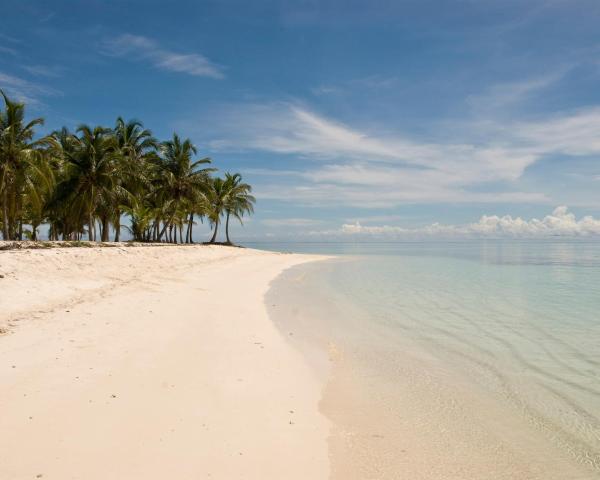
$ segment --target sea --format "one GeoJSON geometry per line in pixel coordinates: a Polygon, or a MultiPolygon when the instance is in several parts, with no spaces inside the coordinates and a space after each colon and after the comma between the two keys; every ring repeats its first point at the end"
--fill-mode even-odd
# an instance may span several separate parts
{"type": "Polygon", "coordinates": [[[332,478],[347,479],[600,479],[600,241],[558,240],[373,243],[255,243],[247,246],[266,250],[327,255],[326,260],[307,263],[287,270],[272,285],[267,297],[270,312],[282,334],[304,354],[325,383],[320,409],[331,421],[332,478]]]}

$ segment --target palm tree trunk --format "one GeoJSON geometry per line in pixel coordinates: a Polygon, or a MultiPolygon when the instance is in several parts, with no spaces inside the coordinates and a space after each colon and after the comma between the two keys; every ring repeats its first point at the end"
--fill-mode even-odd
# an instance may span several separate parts
{"type": "Polygon", "coordinates": [[[120,227],[121,229],[120,220],[120,216],[121,214],[120,209],[117,209],[116,212],[115,222],[114,226],[115,230],[115,234],[114,241],[119,243],[120,239],[120,227]]]}
{"type": "Polygon", "coordinates": [[[23,203],[21,195],[19,195],[18,198],[17,208],[18,220],[18,239],[22,241],[23,239],[23,220],[22,203],[23,203]]]}
{"type": "Polygon", "coordinates": [[[89,213],[88,224],[88,240],[90,241],[94,241],[94,233],[95,227],[91,212],[89,213]]]}
{"type": "Polygon", "coordinates": [[[16,197],[16,193],[13,188],[9,196],[9,202],[10,202],[8,211],[9,239],[11,240],[15,240],[16,234],[15,222],[16,200],[15,202],[16,197]]]}
{"type": "Polygon", "coordinates": [[[192,235],[193,217],[193,213],[190,213],[187,229],[186,238],[186,243],[193,243],[192,240],[192,235]]]}
{"type": "MultiPolygon", "coordinates": [[[[165,221],[164,225],[159,235],[158,240],[159,241],[161,241],[162,236],[164,235],[167,228],[171,226],[171,223],[175,215],[174,213],[169,219],[168,221],[165,221]]],[[[170,237],[167,237],[167,241],[169,241],[168,238],[170,237]]]]}
{"type": "Polygon", "coordinates": [[[217,235],[218,228],[219,222],[218,218],[215,223],[215,228],[214,232],[210,241],[210,243],[215,243],[217,235]]]}
{"type": "Polygon", "coordinates": [[[3,190],[2,209],[3,207],[3,229],[2,231],[4,240],[10,240],[9,236],[9,232],[8,209],[8,194],[6,186],[3,190]]]}
{"type": "Polygon", "coordinates": [[[183,236],[183,223],[180,223],[179,228],[179,238],[181,243],[184,243],[183,236]]]}
{"type": "Polygon", "coordinates": [[[230,213],[231,212],[227,211],[226,218],[226,242],[231,245],[231,240],[230,242],[228,227],[229,227],[230,213]]]}
{"type": "Polygon", "coordinates": [[[102,231],[101,240],[103,242],[108,242],[109,240],[109,225],[108,216],[106,215],[102,217],[102,221],[101,230],[102,231]]]}

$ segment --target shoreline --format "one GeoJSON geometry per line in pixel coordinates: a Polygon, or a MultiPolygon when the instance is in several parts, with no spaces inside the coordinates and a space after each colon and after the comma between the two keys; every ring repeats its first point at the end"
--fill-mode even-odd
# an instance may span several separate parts
{"type": "Polygon", "coordinates": [[[229,247],[167,245],[170,249],[123,247],[0,251],[0,325],[10,332],[0,336],[0,385],[3,395],[0,430],[12,433],[0,439],[0,449],[3,453],[0,476],[13,479],[42,478],[193,478],[310,479],[329,478],[328,440],[329,422],[318,410],[322,386],[303,358],[274,326],[267,312],[264,298],[271,282],[283,271],[297,264],[324,259],[315,255],[282,254],[229,247]]]}

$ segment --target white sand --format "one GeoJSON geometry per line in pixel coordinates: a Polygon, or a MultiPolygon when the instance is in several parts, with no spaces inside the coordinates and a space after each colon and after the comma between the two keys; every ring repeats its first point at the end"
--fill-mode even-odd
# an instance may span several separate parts
{"type": "Polygon", "coordinates": [[[269,321],[263,299],[271,280],[285,268],[317,257],[279,254],[221,247],[162,247],[94,248],[9,251],[0,252],[0,325],[10,331],[0,337],[0,479],[7,479],[223,479],[291,479],[316,480],[328,477],[329,465],[327,449],[328,421],[317,411],[322,387],[302,358],[269,321]]]}

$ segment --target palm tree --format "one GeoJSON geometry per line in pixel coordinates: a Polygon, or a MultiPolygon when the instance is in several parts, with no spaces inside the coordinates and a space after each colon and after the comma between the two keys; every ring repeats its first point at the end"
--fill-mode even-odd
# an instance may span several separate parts
{"type": "MultiPolygon", "coordinates": [[[[161,184],[159,188],[159,193],[166,207],[167,215],[164,222],[163,227],[158,236],[160,240],[168,228],[170,233],[177,224],[187,219],[188,229],[191,229],[194,213],[208,191],[209,175],[214,169],[200,167],[211,162],[210,158],[204,158],[193,162],[192,158],[198,151],[189,139],[182,141],[178,135],[174,134],[172,140],[164,142],[161,147],[161,184]]],[[[186,237],[191,241],[191,230],[186,237]]],[[[175,240],[177,232],[175,230],[175,240]]]]}
{"type": "Polygon", "coordinates": [[[210,183],[210,188],[208,193],[207,212],[207,217],[214,228],[213,234],[209,242],[212,244],[216,242],[220,218],[225,208],[225,205],[227,193],[227,186],[225,181],[219,177],[214,177],[210,183]]]}
{"type": "Polygon", "coordinates": [[[75,238],[79,240],[82,233],[82,223],[83,216],[73,208],[69,200],[72,186],[67,182],[72,171],[68,158],[76,156],[75,152],[79,142],[78,138],[65,127],[51,134],[51,141],[47,153],[50,159],[55,177],[56,186],[51,197],[46,205],[46,218],[50,225],[49,234],[49,239],[58,241],[60,234],[64,240],[75,238]]]}
{"type": "MultiPolygon", "coordinates": [[[[152,171],[149,159],[155,157],[158,146],[158,142],[149,130],[143,128],[143,124],[136,120],[124,121],[122,117],[118,117],[114,131],[118,151],[122,162],[121,169],[122,176],[120,179],[127,191],[131,193],[137,202],[143,202],[143,196],[150,186],[152,171]]],[[[121,226],[121,207],[117,206],[113,222],[115,231],[115,241],[119,241],[121,226]]],[[[128,205],[130,212],[136,210],[134,205],[128,205]]]]}
{"type": "Polygon", "coordinates": [[[31,227],[31,231],[26,233],[31,240],[37,240],[38,236],[38,228],[43,222],[45,218],[47,206],[54,192],[55,184],[55,175],[50,163],[47,158],[49,152],[45,151],[38,155],[33,156],[29,164],[29,168],[24,170],[22,178],[20,182],[23,187],[23,219],[19,224],[28,223],[31,227]]]}
{"type": "Polygon", "coordinates": [[[244,215],[253,212],[254,199],[250,185],[243,183],[240,174],[226,174],[224,178],[212,178],[211,173],[216,169],[206,167],[211,161],[207,158],[195,160],[197,149],[188,138],[183,140],[175,133],[170,141],[159,143],[140,121],[117,119],[114,129],[82,125],[73,133],[65,127],[49,136],[35,139],[35,128],[44,122],[40,117],[26,123],[24,104],[12,101],[0,90],[5,105],[0,110],[0,221],[3,240],[28,238],[37,239],[39,226],[49,225],[48,235],[51,240],[79,240],[85,235],[91,240],[108,241],[109,229],[114,226],[116,242],[120,239],[121,219],[124,215],[131,217],[128,228],[135,240],[181,242],[192,243],[195,218],[201,221],[206,217],[214,229],[210,242],[215,244],[221,219],[225,215],[226,242],[231,243],[229,235],[229,221],[232,216],[241,221],[244,215]]]}
{"type": "Polygon", "coordinates": [[[72,136],[73,148],[65,151],[65,159],[68,164],[67,177],[60,186],[74,213],[80,217],[85,216],[88,227],[88,239],[97,240],[95,219],[100,216],[101,234],[101,241],[108,241],[109,220],[119,202],[128,199],[130,195],[120,182],[117,159],[117,147],[116,140],[110,129],[98,126],[92,128],[86,125],[82,125],[77,130],[78,136],[72,136]]]}
{"type": "Polygon", "coordinates": [[[238,173],[233,174],[227,173],[225,175],[226,192],[227,192],[224,204],[224,208],[226,213],[226,240],[227,244],[232,244],[229,235],[229,222],[231,214],[235,217],[242,223],[242,218],[246,213],[251,214],[254,212],[255,197],[251,195],[252,187],[248,184],[242,182],[242,176],[238,173]]]}
{"type": "Polygon", "coordinates": [[[24,122],[25,108],[24,103],[12,102],[1,89],[0,94],[4,101],[5,109],[0,111],[0,201],[2,205],[2,235],[5,240],[21,239],[23,226],[23,206],[24,188],[31,192],[32,182],[34,178],[48,185],[52,182],[44,176],[48,173],[43,165],[40,148],[47,144],[47,137],[34,141],[34,128],[44,123],[43,118],[36,118],[27,123],[24,122]]]}

